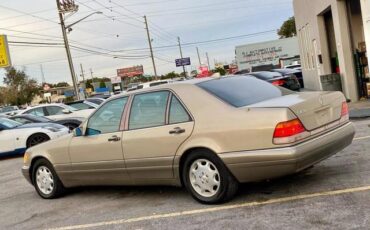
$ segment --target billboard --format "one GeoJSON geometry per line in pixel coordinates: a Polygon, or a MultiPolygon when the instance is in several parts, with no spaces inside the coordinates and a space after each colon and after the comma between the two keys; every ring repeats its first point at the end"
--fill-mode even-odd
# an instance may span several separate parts
{"type": "Polygon", "coordinates": [[[6,35],[0,35],[0,68],[5,68],[11,66],[11,63],[9,51],[7,40],[7,39],[6,35]]]}
{"type": "Polygon", "coordinates": [[[144,70],[142,65],[138,66],[128,67],[127,68],[117,69],[117,76],[122,77],[132,77],[139,76],[144,74],[144,70]]]}
{"type": "Polygon", "coordinates": [[[297,37],[291,37],[293,38],[280,39],[272,41],[237,46],[235,51],[236,55],[236,60],[240,71],[241,70],[246,70],[253,71],[253,67],[261,66],[274,65],[279,65],[279,60],[284,58],[295,57],[300,55],[299,49],[299,45],[297,37]]]}
{"type": "Polygon", "coordinates": [[[188,58],[175,59],[176,67],[191,65],[190,57],[186,57],[188,58]]]}

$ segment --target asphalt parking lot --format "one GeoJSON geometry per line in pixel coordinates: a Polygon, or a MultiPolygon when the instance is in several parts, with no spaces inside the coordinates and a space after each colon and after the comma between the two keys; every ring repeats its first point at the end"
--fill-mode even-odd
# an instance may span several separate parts
{"type": "Polygon", "coordinates": [[[295,175],[270,181],[242,185],[236,198],[227,204],[212,206],[202,205],[193,200],[183,188],[163,187],[90,187],[72,189],[65,197],[54,200],[44,200],[38,197],[33,188],[22,176],[20,170],[22,163],[22,158],[0,159],[0,229],[164,229],[297,229],[370,229],[370,120],[354,121],[357,133],[354,143],[343,151],[310,169],[295,175]]]}

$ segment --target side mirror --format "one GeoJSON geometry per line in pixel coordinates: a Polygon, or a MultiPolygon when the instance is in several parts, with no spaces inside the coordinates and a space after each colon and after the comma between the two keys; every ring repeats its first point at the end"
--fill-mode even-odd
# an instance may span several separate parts
{"type": "Polygon", "coordinates": [[[67,109],[63,109],[62,112],[64,114],[68,114],[73,113],[71,111],[67,109]]]}
{"type": "Polygon", "coordinates": [[[74,129],[73,132],[75,137],[85,136],[84,135],[82,127],[78,127],[74,129]]]}

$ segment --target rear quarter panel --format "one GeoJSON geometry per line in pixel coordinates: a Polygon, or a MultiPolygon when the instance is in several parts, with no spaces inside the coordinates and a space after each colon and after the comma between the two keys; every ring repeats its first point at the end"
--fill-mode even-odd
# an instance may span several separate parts
{"type": "Polygon", "coordinates": [[[277,147],[272,142],[273,133],[276,126],[279,122],[289,120],[294,118],[294,114],[289,109],[281,108],[236,108],[224,102],[195,85],[185,85],[179,86],[173,88],[188,108],[194,117],[195,123],[193,132],[190,138],[185,141],[180,147],[176,155],[178,156],[182,154],[188,149],[198,147],[205,147],[210,149],[217,153],[221,153],[248,150],[264,149],[277,147]]]}

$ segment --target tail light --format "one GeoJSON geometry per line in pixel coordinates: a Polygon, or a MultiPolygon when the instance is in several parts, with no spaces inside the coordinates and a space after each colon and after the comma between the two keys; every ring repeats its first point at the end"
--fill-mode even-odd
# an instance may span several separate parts
{"type": "Polygon", "coordinates": [[[276,144],[288,144],[296,142],[309,136],[309,132],[307,132],[305,128],[299,119],[298,118],[292,120],[278,123],[275,129],[273,136],[273,143],[276,144]]]}
{"type": "Polygon", "coordinates": [[[341,111],[341,116],[340,123],[347,122],[349,119],[349,110],[348,105],[345,101],[344,103],[343,101],[341,111]]]}
{"type": "Polygon", "coordinates": [[[278,80],[271,82],[273,85],[277,86],[281,86],[285,84],[285,81],[283,80],[278,80]]]}
{"type": "Polygon", "coordinates": [[[349,111],[348,104],[345,102],[342,103],[341,115],[342,117],[345,116],[349,115],[349,111]]]}

